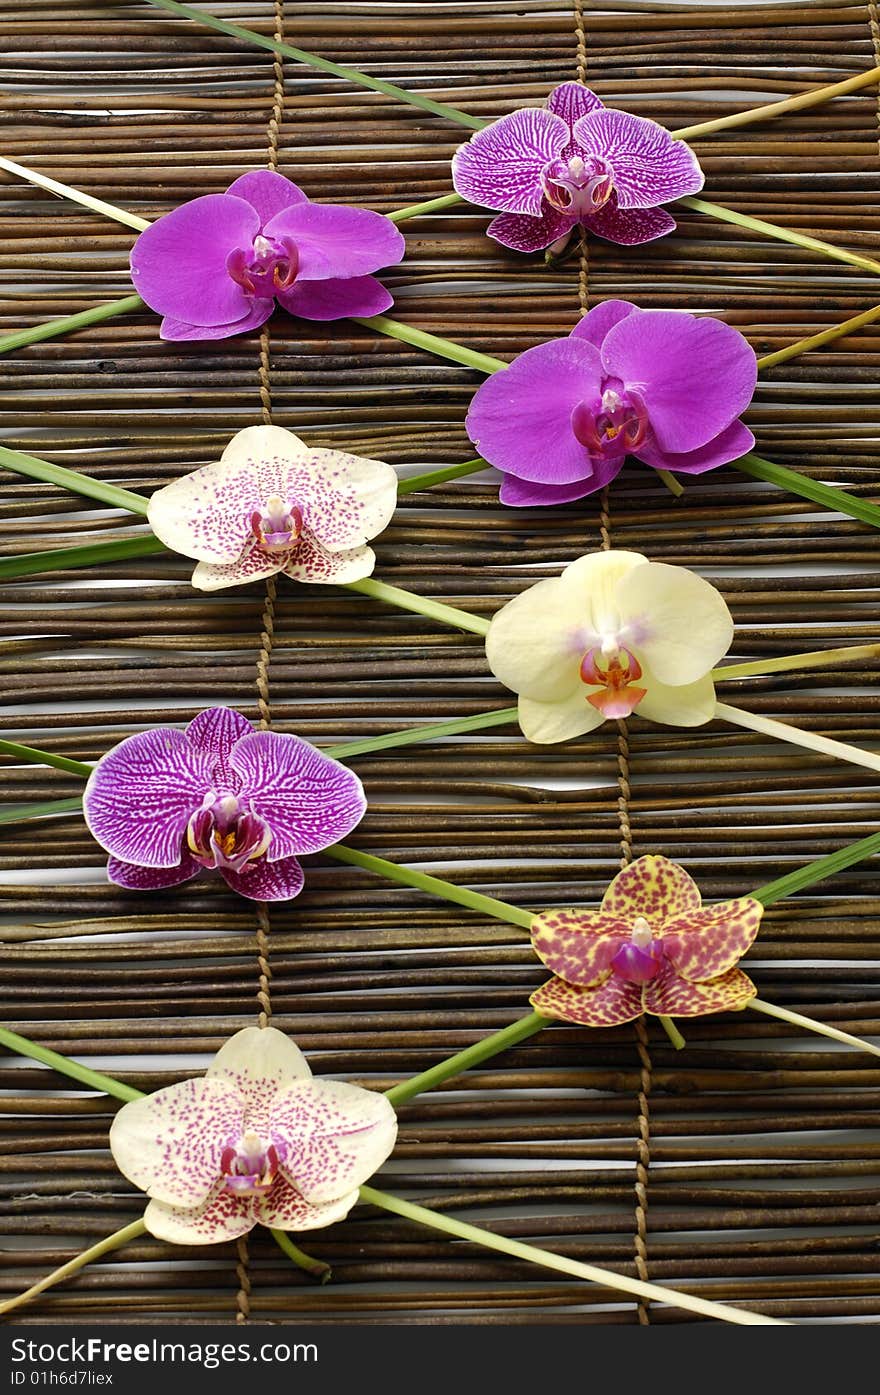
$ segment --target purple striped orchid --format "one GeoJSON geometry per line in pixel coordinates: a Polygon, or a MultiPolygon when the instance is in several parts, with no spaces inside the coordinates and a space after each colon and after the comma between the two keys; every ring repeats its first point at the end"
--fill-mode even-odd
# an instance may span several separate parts
{"type": "Polygon", "coordinates": [[[132,283],[147,305],[164,316],[160,333],[167,340],[221,339],[259,327],[269,318],[277,302],[292,315],[311,320],[332,320],[349,316],[368,317],[384,312],[394,303],[391,295],[371,273],[401,261],[405,250],[404,238],[389,219],[372,211],[311,202],[300,188],[276,172],[259,170],[240,177],[223,193],[206,195],[187,202],[157,220],[142,232],[131,250],[132,283]]]}
{"type": "Polygon", "coordinates": [[[133,890],[150,890],[182,884],[208,870],[217,870],[232,889],[256,901],[285,901],[298,895],[305,883],[298,856],[319,852],[341,839],[359,823],[367,806],[361,782],[353,772],[297,736],[270,731],[256,731],[245,717],[229,708],[217,707],[201,712],[184,731],[164,726],[128,737],[101,757],[89,778],[84,797],[84,817],[93,836],[110,855],[107,872],[111,883],[133,890]]]}
{"type": "Polygon", "coordinates": [[[299,1048],[277,1029],[252,1027],[240,1031],[223,1046],[204,1077],[183,1081],[121,1107],[110,1130],[110,1147],[120,1172],[151,1198],[143,1218],[150,1234],[175,1244],[202,1245],[235,1239],[259,1224],[282,1230],[303,1231],[325,1227],[343,1218],[358,1200],[358,1189],[388,1158],[396,1142],[396,1114],[385,1096],[348,1083],[314,1078],[299,1048]]]}
{"type": "Polygon", "coordinates": [[[527,350],[484,382],[472,400],[465,425],[481,456],[505,474],[499,497],[503,503],[518,507],[569,502],[599,491],[618,475],[628,454],[656,469],[687,474],[701,474],[746,454],[754,444],[753,434],[738,417],[750,404],[758,377],[754,350],[737,330],[721,321],[677,311],[642,310],[625,300],[608,300],[597,305],[575,327],[568,338],[550,341],[527,350]]]}
{"type": "Polygon", "coordinates": [[[751,980],[736,966],[756,938],[763,913],[763,904],[747,896],[704,908],[698,887],[683,868],[661,856],[643,856],[622,870],[609,885],[599,910],[567,909],[538,914],[532,925],[533,949],[555,976],[531,996],[531,1003],[540,1014],[593,1027],[609,1027],[631,1021],[643,1014],[688,1017],[744,1008],[757,992],[751,980]]]}
{"type": "Polygon", "coordinates": [[[589,88],[571,81],[554,89],[545,109],[523,108],[503,117],[478,132],[455,152],[452,168],[454,188],[466,200],[499,213],[486,231],[505,247],[524,252],[562,248],[578,225],[611,242],[633,245],[653,240],[675,230],[675,220],[660,206],[700,190],[705,180],[693,150],[654,121],[606,107],[589,88]]]}
{"type": "Polygon", "coordinates": [[[156,536],[170,549],[199,561],[191,580],[197,589],[211,591],[265,578],[280,573],[300,582],[344,584],[370,575],[377,559],[365,542],[384,530],[393,515],[397,500],[397,475],[391,465],[329,449],[310,447],[291,432],[273,425],[243,428],[226,447],[220,460],[199,469],[152,494],[147,517],[156,536]]]}

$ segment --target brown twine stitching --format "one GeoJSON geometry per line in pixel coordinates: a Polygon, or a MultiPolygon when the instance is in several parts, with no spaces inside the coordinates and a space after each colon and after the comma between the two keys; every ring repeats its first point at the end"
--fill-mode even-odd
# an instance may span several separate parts
{"type": "MultiPolygon", "coordinates": [[[[256,662],[256,685],[258,694],[259,726],[262,731],[270,728],[269,674],[275,626],[275,604],[277,589],[275,578],[271,576],[267,581],[260,639],[260,648],[256,662]]],[[[272,1013],[270,990],[271,972],[269,961],[269,915],[265,904],[261,902],[257,904],[256,950],[259,974],[257,996],[260,1007],[258,1026],[263,1029],[269,1025],[272,1013]]],[[[267,128],[267,168],[274,173],[278,166],[278,150],[284,103],[284,79],[283,56],[276,51],[273,66],[273,105],[267,128]]],[[[237,1241],[236,1277],[239,1285],[236,1297],[236,1323],[245,1324],[250,1320],[250,1303],[249,1248],[246,1236],[237,1241]]],[[[259,340],[259,388],[264,424],[272,424],[270,338],[268,327],[264,325],[259,340]]],[[[274,0],[275,40],[281,43],[284,38],[284,0],[274,0]]]]}
{"type": "MultiPolygon", "coordinates": [[[[875,57],[875,63],[880,66],[880,17],[875,0],[869,0],[868,11],[869,21],[875,57]]],[[[880,90],[878,88],[877,103],[878,137],[878,147],[880,147],[880,90]]]]}
{"type": "Polygon", "coordinates": [[[585,18],[583,7],[583,0],[574,0],[574,8],[577,42],[577,76],[579,82],[586,83],[587,61],[585,18]]]}

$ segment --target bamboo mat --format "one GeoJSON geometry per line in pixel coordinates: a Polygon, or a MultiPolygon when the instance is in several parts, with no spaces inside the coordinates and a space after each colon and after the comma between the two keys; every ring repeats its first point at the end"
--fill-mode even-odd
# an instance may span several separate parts
{"type": "MultiPolygon", "coordinates": [[[[401,1111],[401,1144],[381,1176],[387,1187],[561,1252],[796,1320],[878,1318],[877,1062],[747,1013],[693,1023],[679,1055],[653,1023],[641,1048],[631,1027],[599,1033],[558,1026],[401,1111]]],[[[599,897],[626,843],[683,861],[710,898],[741,893],[877,828],[876,776],[721,726],[678,732],[633,719],[627,742],[609,727],[566,747],[530,748],[513,728],[353,759],[372,803],[350,843],[532,908],[599,897]]],[[[208,598],[190,589],[188,565],[169,556],[0,585],[3,731],[86,761],[141,725],[184,721],[212,701],[258,716],[257,665],[266,618],[275,626],[268,675],[272,722],[322,744],[510,704],[487,670],[481,642],[346,592],[282,585],[271,616],[260,587],[208,598]]],[[[102,856],[77,815],[0,830],[3,1017],[25,1034],[151,1090],[192,1070],[258,1011],[255,907],[207,881],[145,898],[105,884],[102,856]]],[[[0,109],[4,154],[150,219],[265,162],[278,75],[272,56],[140,4],[0,0],[6,74],[0,109]]],[[[317,1070],[384,1088],[516,1018],[544,975],[522,932],[319,857],[309,860],[305,894],[270,911],[273,1021],[303,1045],[317,1070]]],[[[333,1284],[316,1289],[257,1231],[245,1251],[172,1249],[147,1237],[39,1300],[20,1320],[219,1320],[584,1324],[688,1321],[680,1311],[649,1309],[362,1209],[306,1246],[334,1265],[333,1284]]],[[[148,312],[24,349],[1,360],[0,433],[12,445],[144,492],[208,460],[262,409],[259,336],[188,345],[163,344],[148,312]]],[[[677,503],[646,470],[629,467],[611,495],[611,543],[698,568],[721,587],[737,620],[736,655],[743,659],[880,639],[877,534],[726,470],[692,481],[677,503]]],[[[584,17],[587,79],[605,101],[679,127],[880,64],[878,9],[846,2],[711,9],[618,1],[584,17]]],[[[578,69],[575,9],[549,0],[379,6],[278,1],[287,41],[488,117],[543,96],[578,69]]],[[[470,458],[462,420],[479,376],[352,325],[298,323],[277,313],[270,325],[268,396],[274,421],[321,443],[415,467],[470,458]]],[[[141,1200],[116,1171],[105,1144],[113,1105],[36,1066],[1,1058],[0,1175],[4,1296],[141,1214],[141,1200]]],[[[878,284],[865,273],[682,211],[676,236],[633,250],[589,242],[589,303],[612,296],[721,314],[764,354],[875,304],[878,284]]],[[[711,200],[870,253],[880,228],[877,92],[873,89],[788,118],[696,142],[711,200]]],[[[378,547],[377,577],[488,615],[541,573],[600,545],[597,501],[541,511],[500,510],[494,485],[466,480],[408,497],[378,547]]],[[[406,223],[407,260],[387,276],[398,318],[504,358],[572,326],[578,315],[578,260],[549,271],[485,239],[486,215],[462,208],[406,223]]],[[[446,192],[459,127],[284,61],[278,167],[318,198],[390,210],[446,192]]],[[[869,861],[769,911],[748,965],[764,997],[866,1035],[880,1030],[877,866],[869,861]]],[[[764,373],[749,417],[762,454],[868,497],[880,496],[879,325],[764,373]]],[[[0,175],[0,334],[128,294],[128,230],[0,175]]],[[[877,663],[741,683],[728,700],[877,749],[877,663]]],[[[0,470],[0,548],[5,554],[128,534],[137,524],[0,470]]],[[[55,770],[6,767],[1,800],[10,804],[77,793],[81,783],[55,770]]],[[[267,35],[277,24],[273,0],[210,7],[267,35]]]]}

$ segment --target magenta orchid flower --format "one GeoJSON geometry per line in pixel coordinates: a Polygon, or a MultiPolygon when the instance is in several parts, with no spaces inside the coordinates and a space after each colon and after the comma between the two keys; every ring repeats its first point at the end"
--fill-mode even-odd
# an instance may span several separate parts
{"type": "Polygon", "coordinates": [[[93,769],[84,794],[84,817],[93,836],[110,855],[108,874],[111,883],[138,891],[174,886],[196,877],[206,869],[217,869],[231,888],[254,901],[290,900],[301,891],[304,879],[298,856],[322,851],[346,835],[362,819],[367,803],[357,775],[297,736],[270,731],[256,731],[245,717],[229,708],[217,707],[201,712],[184,731],[164,726],[128,737],[105,754],[93,769]]]}
{"type": "Polygon", "coordinates": [[[393,296],[369,273],[400,262],[405,252],[404,239],[391,220],[374,212],[345,206],[312,203],[301,189],[279,174],[262,169],[239,177],[224,193],[202,196],[186,203],[154,222],[138,237],[131,252],[131,274],[136,290],[150,307],[162,315],[161,337],[170,340],[220,339],[256,328],[269,319],[276,302],[293,315],[310,320],[332,320],[349,316],[370,317],[390,308],[393,296]]]}
{"type": "Polygon", "coordinates": [[[540,1014],[593,1027],[609,1027],[631,1021],[645,1013],[686,1018],[744,1008],[757,992],[753,982],[736,966],[756,938],[763,913],[763,904],[747,896],[704,908],[698,887],[683,868],[661,856],[643,856],[620,872],[609,885],[599,911],[568,909],[542,913],[532,922],[533,949],[556,976],[531,996],[531,1003],[540,1014]]]}
{"type": "Polygon", "coordinates": [[[452,168],[454,188],[464,199],[500,213],[487,228],[488,235],[511,249],[530,253],[550,247],[560,250],[578,225],[611,242],[634,245],[658,238],[674,230],[676,222],[660,205],[699,191],[705,180],[693,150],[655,122],[621,111],[608,109],[588,87],[570,81],[553,90],[544,109],[524,108],[508,114],[481,130],[455,152],[452,168]]]}
{"type": "Polygon", "coordinates": [[[240,1031],[223,1046],[204,1077],[183,1081],[124,1105],[114,1118],[109,1140],[114,1159],[123,1174],[150,1197],[143,1221],[153,1236],[176,1244],[197,1245],[233,1240],[259,1224],[282,1230],[303,1231],[327,1226],[343,1218],[358,1200],[358,1189],[388,1158],[396,1142],[396,1113],[384,1096],[349,1083],[315,1078],[297,1046],[277,1029],[252,1027],[240,1031]]]}
{"type": "Polygon", "coordinates": [[[397,474],[390,465],[332,450],[309,447],[294,434],[277,426],[263,425],[243,429],[231,440],[220,459],[153,493],[147,515],[155,535],[172,550],[199,561],[191,581],[199,590],[212,591],[281,573],[300,582],[341,584],[365,578],[374,570],[375,554],[365,543],[388,525],[397,503],[397,474]]]}
{"type": "Polygon", "coordinates": [[[755,353],[739,331],[712,317],[697,318],[679,311],[642,310],[625,300],[608,300],[592,309],[565,339],[554,340],[525,351],[481,385],[471,403],[465,426],[481,455],[504,473],[500,501],[513,506],[547,505],[579,499],[601,489],[617,476],[628,454],[658,470],[694,474],[714,469],[750,451],[755,437],[738,417],[751,401],[758,375],[755,353]]]}

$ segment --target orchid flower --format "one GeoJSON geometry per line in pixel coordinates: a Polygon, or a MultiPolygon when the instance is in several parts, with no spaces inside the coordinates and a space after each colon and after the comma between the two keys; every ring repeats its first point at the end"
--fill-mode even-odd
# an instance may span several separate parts
{"type": "Polygon", "coordinates": [[[734,627],[724,599],[710,583],[683,567],[651,562],[636,552],[612,550],[585,555],[566,567],[560,576],[539,581],[504,606],[491,620],[486,642],[489,666],[503,684],[519,694],[518,715],[522,731],[529,740],[542,744],[561,742],[593,730],[606,720],[637,714],[664,724],[689,727],[710,721],[716,706],[711,670],[730,645],[734,627]]]}
{"type": "Polygon", "coordinates": [[[693,150],[654,121],[606,107],[588,87],[570,81],[552,91],[545,109],[521,108],[482,129],[456,151],[452,166],[454,188],[465,200],[500,213],[488,227],[488,234],[506,247],[529,253],[551,247],[560,251],[578,224],[604,239],[621,244],[640,244],[660,237],[675,229],[675,221],[660,205],[699,191],[705,180],[693,150]]]}
{"type": "Polygon", "coordinates": [[[134,244],[131,255],[131,274],[136,290],[150,307],[162,315],[161,337],[168,340],[221,339],[259,327],[270,317],[276,302],[292,314],[310,320],[332,320],[349,316],[371,317],[390,308],[393,297],[370,273],[401,261],[405,248],[404,238],[390,220],[374,212],[341,205],[313,204],[300,188],[276,172],[261,170],[239,177],[222,193],[201,196],[180,206],[147,227],[134,244]]]}
{"type": "Polygon", "coordinates": [[[631,1021],[645,1013],[661,1016],[688,1017],[744,1008],[758,993],[750,979],[735,966],[757,936],[763,912],[762,903],[748,896],[703,908],[699,889],[683,868],[661,856],[643,856],[622,870],[609,885],[598,911],[567,909],[538,914],[532,925],[532,947],[555,976],[532,995],[530,1002],[540,1014],[589,1026],[608,1027],[631,1021]]]}
{"type": "Polygon", "coordinates": [[[89,779],[83,799],[86,822],[97,842],[109,853],[109,881],[132,890],[149,890],[177,885],[215,868],[235,892],[258,901],[288,900],[301,892],[304,880],[298,856],[322,851],[346,835],[362,818],[367,804],[357,775],[297,736],[270,731],[255,731],[245,716],[222,706],[202,711],[184,731],[163,726],[128,737],[101,757],[89,779]]]}
{"type": "Polygon", "coordinates": [[[394,1146],[397,1128],[394,1109],[384,1096],[349,1083],[314,1078],[299,1048],[278,1029],[251,1027],[238,1032],[221,1049],[204,1077],[183,1081],[122,1106],[110,1130],[110,1148],[121,1172],[150,1197],[143,1222],[153,1236],[176,1244],[197,1245],[227,1241],[247,1233],[258,1223],[275,1229],[301,1231],[325,1227],[345,1217],[358,1199],[358,1188],[386,1161],[394,1146]]]}
{"type": "Polygon", "coordinates": [[[336,451],[309,447],[294,434],[276,426],[263,425],[242,429],[229,443],[220,459],[155,492],[149,501],[148,520],[156,536],[174,551],[199,560],[191,581],[198,589],[210,591],[282,573],[295,580],[316,583],[344,583],[368,577],[375,565],[375,554],[364,543],[387,527],[397,504],[397,475],[390,465],[336,451]]]}
{"type": "Polygon", "coordinates": [[[755,353],[739,331],[711,317],[698,318],[679,311],[644,311],[625,300],[610,300],[597,305],[566,338],[531,347],[483,383],[474,396],[466,422],[468,433],[484,459],[504,472],[500,501],[515,506],[563,503],[589,495],[613,481],[629,454],[657,469],[696,475],[742,456],[754,446],[754,436],[738,418],[753,396],[757,375],[755,353]]]}

